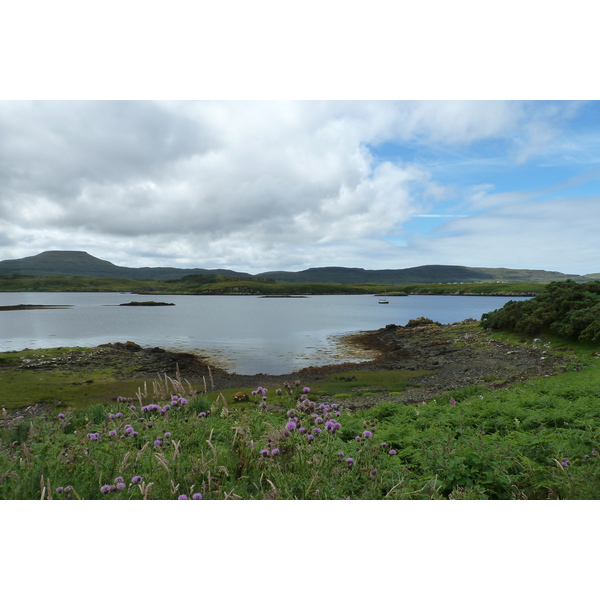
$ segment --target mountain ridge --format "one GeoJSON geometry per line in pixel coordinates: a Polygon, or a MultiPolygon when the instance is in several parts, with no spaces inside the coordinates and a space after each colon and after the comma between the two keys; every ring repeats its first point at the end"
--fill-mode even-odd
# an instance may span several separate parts
{"type": "Polygon", "coordinates": [[[253,275],[248,273],[224,269],[183,268],[171,267],[123,267],[93,256],[85,251],[71,251],[51,250],[29,257],[0,261],[0,276],[6,277],[19,276],[81,276],[105,278],[148,279],[163,281],[180,279],[190,275],[221,275],[245,278],[267,278],[279,283],[369,283],[394,285],[428,283],[464,283],[500,281],[505,282],[544,282],[572,279],[578,281],[585,281],[598,278],[598,274],[587,276],[542,270],[475,267],[452,265],[427,265],[398,269],[386,269],[372,270],[360,268],[332,266],[326,267],[314,267],[300,271],[269,271],[253,275]]]}

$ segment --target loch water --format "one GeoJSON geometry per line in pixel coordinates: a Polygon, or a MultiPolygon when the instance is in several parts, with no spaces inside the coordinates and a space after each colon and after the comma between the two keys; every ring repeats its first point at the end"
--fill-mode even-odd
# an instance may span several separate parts
{"type": "MultiPolygon", "coordinates": [[[[348,354],[340,340],[344,334],[382,328],[389,324],[404,325],[410,320],[423,316],[442,323],[451,323],[470,318],[479,319],[482,314],[499,308],[509,301],[523,298],[472,296],[418,296],[388,297],[389,304],[380,304],[374,295],[311,296],[292,298],[271,298],[256,296],[161,295],[155,296],[115,293],[6,293],[0,293],[0,306],[24,304],[39,305],[68,305],[66,309],[49,309],[0,311],[0,351],[67,346],[90,347],[105,343],[133,341],[144,347],[160,347],[170,350],[193,352],[206,357],[227,370],[241,374],[263,373],[273,375],[289,373],[304,367],[348,361],[348,354]],[[175,306],[130,307],[119,304],[150,301],[171,303],[175,306]]],[[[352,360],[360,359],[359,355],[353,355],[352,360]]]]}

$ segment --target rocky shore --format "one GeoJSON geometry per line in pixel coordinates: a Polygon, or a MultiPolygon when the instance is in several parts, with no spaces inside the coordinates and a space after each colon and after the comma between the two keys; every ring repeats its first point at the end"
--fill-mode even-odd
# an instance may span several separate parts
{"type": "Polygon", "coordinates": [[[550,375],[560,368],[565,369],[571,359],[565,354],[554,351],[540,341],[531,340],[521,343],[510,342],[496,339],[480,328],[473,319],[444,326],[423,318],[410,322],[405,326],[389,325],[382,329],[345,336],[344,343],[351,349],[362,348],[375,354],[375,359],[364,362],[350,362],[319,367],[309,367],[290,374],[274,376],[264,374],[246,375],[230,373],[211,364],[208,357],[190,353],[173,352],[158,348],[143,348],[134,342],[107,344],[89,349],[77,349],[67,355],[50,360],[30,360],[19,368],[44,370],[110,367],[115,370],[116,378],[152,380],[164,374],[174,378],[178,373],[199,392],[235,388],[254,389],[259,386],[275,388],[282,387],[284,381],[292,382],[299,380],[303,386],[310,387],[311,383],[348,370],[426,370],[431,374],[415,379],[415,386],[393,396],[380,394],[344,400],[349,408],[365,408],[385,400],[415,404],[425,402],[442,393],[472,385],[499,388],[538,376],[550,375]]]}

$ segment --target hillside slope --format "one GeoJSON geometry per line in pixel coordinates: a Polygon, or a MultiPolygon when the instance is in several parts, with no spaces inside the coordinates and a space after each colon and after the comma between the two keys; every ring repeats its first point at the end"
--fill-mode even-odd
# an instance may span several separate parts
{"type": "Polygon", "coordinates": [[[500,268],[469,267],[452,265],[429,265],[400,269],[369,270],[360,268],[332,267],[310,268],[299,272],[279,271],[264,272],[256,275],[224,269],[216,269],[161,267],[147,267],[135,268],[118,266],[108,261],[97,258],[84,251],[47,251],[35,256],[18,259],[0,261],[0,277],[23,276],[79,276],[105,278],[118,278],[166,281],[178,280],[191,275],[220,275],[247,278],[269,279],[278,283],[322,283],[400,285],[444,283],[505,282],[530,282],[545,283],[570,279],[577,281],[585,281],[599,278],[592,276],[587,277],[573,274],[565,274],[555,271],[531,270],[520,270],[500,268]]]}

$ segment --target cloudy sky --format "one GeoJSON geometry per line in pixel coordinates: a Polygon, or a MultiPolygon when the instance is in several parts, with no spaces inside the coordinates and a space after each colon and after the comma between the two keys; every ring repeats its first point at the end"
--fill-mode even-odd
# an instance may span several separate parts
{"type": "Polygon", "coordinates": [[[597,237],[600,230],[600,102],[562,101],[36,101],[0,101],[0,260],[34,255],[45,250],[82,250],[120,265],[226,268],[254,273],[278,269],[292,270],[331,265],[377,269],[435,264],[542,269],[582,274],[600,271],[597,237]]]}

